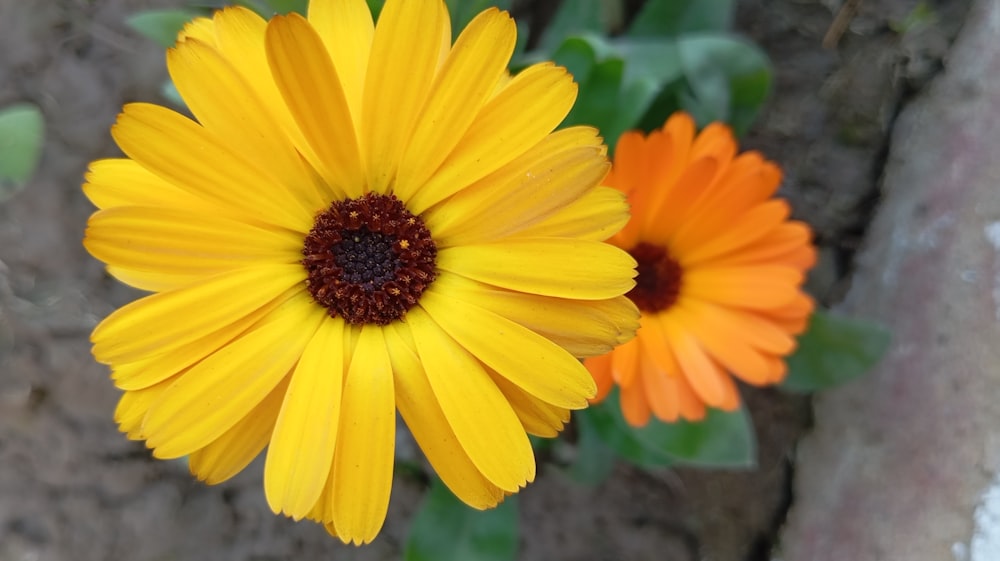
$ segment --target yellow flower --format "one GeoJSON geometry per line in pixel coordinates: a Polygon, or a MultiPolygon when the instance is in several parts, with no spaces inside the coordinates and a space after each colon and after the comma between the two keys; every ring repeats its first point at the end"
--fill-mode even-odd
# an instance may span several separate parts
{"type": "Polygon", "coordinates": [[[604,183],[627,194],[634,215],[626,227],[609,241],[628,251],[638,262],[637,286],[627,294],[643,312],[637,337],[608,354],[585,361],[599,386],[598,401],[616,384],[620,387],[621,408],[628,423],[643,427],[653,414],[663,421],[703,419],[706,406],[734,411],[740,402],[736,386],[727,372],[752,385],[780,383],[787,371],[783,358],[795,348],[794,336],[804,330],[814,303],[801,289],[806,271],[816,261],[809,228],[801,222],[787,220],[791,209],[786,202],[772,198],[781,181],[780,169],[753,151],[737,155],[737,144],[729,128],[716,122],[696,136],[692,118],[679,112],[670,118],[662,129],[645,136],[638,132],[624,133],[616,148],[613,169],[604,183]]]}
{"type": "Polygon", "coordinates": [[[585,407],[597,388],[578,358],[602,354],[635,333],[639,313],[624,294],[634,286],[634,259],[604,241],[628,221],[624,195],[599,184],[609,167],[602,142],[593,128],[575,127],[552,133],[575,101],[576,88],[565,69],[539,63],[510,78],[506,69],[515,41],[515,25],[506,13],[490,8],[474,19],[452,46],[449,16],[441,0],[389,0],[376,27],[364,0],[313,0],[307,18],[292,14],[265,21],[246,9],[230,8],[190,24],[167,56],[170,75],[198,122],[156,105],[127,105],[111,133],[127,158],[93,162],[83,189],[99,210],[90,218],[84,245],[118,280],[153,293],[112,313],[92,332],[93,352],[124,393],[114,416],[129,438],[145,440],[156,458],[190,457],[192,473],[212,484],[238,473],[267,445],[264,488],[270,507],[295,519],[314,518],[345,542],[369,543],[383,525],[391,487],[397,409],[438,474],[456,495],[475,508],[489,508],[534,479],[535,465],[527,434],[555,436],[573,409],[585,407]]]}

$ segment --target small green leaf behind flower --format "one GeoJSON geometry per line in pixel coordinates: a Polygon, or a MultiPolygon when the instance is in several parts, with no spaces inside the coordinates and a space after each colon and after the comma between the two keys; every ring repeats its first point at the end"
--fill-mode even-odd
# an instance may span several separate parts
{"type": "Polygon", "coordinates": [[[715,468],[745,469],[756,467],[756,440],[751,420],[744,408],[731,413],[710,408],[704,420],[696,422],[682,421],[664,423],[653,418],[645,427],[636,428],[629,425],[622,416],[617,388],[601,403],[577,413],[578,423],[593,428],[607,446],[625,460],[643,467],[682,465],[715,468]]]}
{"type": "Polygon", "coordinates": [[[508,496],[497,508],[484,511],[478,511],[469,507],[456,498],[440,480],[435,478],[414,518],[404,552],[404,561],[513,561],[517,556],[519,541],[519,516],[517,495],[508,496]]]}
{"type": "Polygon", "coordinates": [[[161,10],[148,10],[136,13],[126,18],[126,23],[139,34],[154,41],[165,49],[171,47],[176,43],[177,36],[187,22],[201,15],[203,11],[192,9],[163,9],[161,10]]]}
{"type": "Polygon", "coordinates": [[[0,110],[0,202],[7,200],[22,190],[36,169],[41,155],[44,139],[44,119],[38,107],[29,103],[16,103],[0,110]]]}
{"type": "Polygon", "coordinates": [[[502,10],[510,10],[510,0],[446,0],[446,4],[451,18],[451,24],[453,40],[457,38],[458,35],[476,15],[490,7],[496,7],[502,10]]]}
{"type": "Polygon", "coordinates": [[[617,462],[618,456],[614,450],[605,443],[590,417],[583,414],[577,414],[575,425],[577,436],[575,444],[575,456],[564,471],[573,481],[586,486],[596,486],[605,481],[611,474],[617,462]]]}
{"type": "Polygon", "coordinates": [[[668,116],[678,110],[687,110],[702,127],[713,121],[728,122],[740,136],[748,129],[771,90],[772,72],[767,56],[753,44],[728,32],[734,9],[734,0],[651,0],[644,5],[624,35],[608,37],[616,21],[607,5],[615,3],[596,0],[568,0],[563,3],[539,42],[539,48],[518,60],[514,66],[522,66],[538,60],[552,60],[568,68],[580,86],[577,103],[563,125],[586,124],[597,126],[612,150],[620,134],[634,127],[648,131],[662,126],[668,116]],[[570,8],[597,3],[586,12],[570,8]]]}
{"type": "Polygon", "coordinates": [[[683,33],[711,31],[723,32],[731,28],[736,0],[648,0],[641,8],[632,22],[627,33],[630,37],[655,36],[675,36],[683,33]]]}
{"type": "Polygon", "coordinates": [[[308,8],[309,0],[267,0],[267,3],[274,12],[280,14],[286,14],[294,12],[305,16],[308,8]]]}
{"type": "Polygon", "coordinates": [[[821,311],[813,313],[808,330],[799,337],[798,348],[787,360],[789,372],[781,387],[788,391],[805,393],[817,391],[837,386],[859,377],[874,367],[888,349],[891,339],[889,332],[882,326],[868,321],[840,316],[821,311]]]}

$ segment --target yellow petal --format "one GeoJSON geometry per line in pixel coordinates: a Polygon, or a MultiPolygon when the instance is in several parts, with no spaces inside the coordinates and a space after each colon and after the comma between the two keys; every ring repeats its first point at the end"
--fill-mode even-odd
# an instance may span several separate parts
{"type": "Polygon", "coordinates": [[[293,13],[287,16],[277,16],[268,24],[266,35],[267,56],[274,78],[291,113],[317,158],[312,163],[322,174],[331,189],[331,199],[359,197],[364,191],[364,176],[353,123],[342,86],[320,37],[302,16],[293,13]]]}
{"type": "Polygon", "coordinates": [[[579,198],[584,193],[597,185],[607,172],[608,163],[604,155],[605,148],[599,144],[584,144],[559,150],[555,149],[568,138],[578,137],[580,141],[598,141],[591,130],[583,129],[552,136],[542,143],[541,149],[533,150],[453,197],[427,215],[427,224],[442,247],[493,240],[534,224],[579,198]]]}
{"type": "Polygon", "coordinates": [[[493,7],[482,12],[471,21],[458,38],[438,73],[427,102],[420,112],[412,136],[401,157],[394,192],[403,200],[409,201],[435,171],[460,140],[505,71],[516,41],[516,27],[509,15],[493,7]]]}
{"type": "Polygon", "coordinates": [[[265,38],[266,22],[257,14],[251,10],[240,6],[229,6],[216,11],[213,19],[216,38],[216,47],[231,65],[236,68],[270,110],[294,145],[310,161],[316,161],[316,158],[295,122],[279,91],[269,66],[265,50],[265,38]]]}
{"type": "Polygon", "coordinates": [[[303,281],[305,277],[304,269],[297,265],[259,266],[235,271],[214,277],[203,283],[174,291],[151,295],[131,303],[117,310],[100,323],[92,333],[93,353],[97,361],[108,364],[140,360],[149,356],[164,353],[206,336],[263,306],[280,295],[287,289],[303,281]]]}
{"type": "Polygon", "coordinates": [[[112,416],[122,432],[126,433],[127,437],[132,440],[140,440],[144,438],[142,431],[142,423],[150,407],[158,401],[161,394],[173,383],[174,379],[170,378],[138,390],[125,392],[121,397],[112,416]]]}
{"type": "Polygon", "coordinates": [[[498,374],[491,372],[492,378],[509,402],[527,432],[532,435],[549,438],[557,436],[564,426],[570,419],[570,410],[547,403],[537,398],[498,374]]]}
{"type": "Polygon", "coordinates": [[[595,241],[604,241],[616,234],[630,219],[629,207],[624,194],[617,190],[605,187],[599,187],[589,191],[581,197],[558,210],[544,219],[516,232],[515,235],[526,237],[567,237],[595,241]]]}
{"type": "Polygon", "coordinates": [[[172,80],[188,107],[203,126],[216,135],[229,147],[252,162],[266,162],[266,169],[279,183],[295,193],[289,195],[306,200],[311,208],[322,208],[325,202],[318,197],[313,181],[290,140],[283,132],[280,122],[272,115],[272,111],[251,87],[241,74],[215,48],[197,40],[188,40],[167,51],[167,64],[172,80]]]}
{"type": "Polygon", "coordinates": [[[557,238],[517,238],[494,244],[470,245],[441,249],[438,254],[438,267],[465,277],[504,288],[528,293],[574,299],[597,300],[612,298],[624,294],[634,286],[635,260],[627,253],[606,243],[557,238]]]}
{"type": "Polygon", "coordinates": [[[153,449],[156,458],[174,458],[189,454],[215,440],[253,410],[290,371],[318,326],[324,311],[316,306],[308,295],[303,294],[291,299],[269,315],[263,324],[207,357],[178,378],[160,397],[158,403],[151,408],[144,422],[143,429],[147,437],[147,446],[153,449]]]}
{"type": "Polygon", "coordinates": [[[336,537],[336,533],[333,527],[333,505],[336,498],[334,495],[334,472],[331,466],[321,492],[316,502],[307,515],[308,519],[324,524],[330,534],[336,537]]]}
{"type": "Polygon", "coordinates": [[[440,478],[458,498],[473,508],[483,509],[495,507],[504,498],[504,492],[485,478],[475,466],[458,441],[438,403],[414,348],[408,324],[397,322],[386,327],[385,334],[395,378],[396,403],[400,413],[421,449],[440,478]]]}
{"type": "Polygon", "coordinates": [[[342,541],[358,544],[369,543],[377,534],[385,520],[392,482],[395,436],[395,411],[392,369],[381,327],[367,323],[362,330],[351,360],[343,390],[340,427],[333,464],[334,484],[333,507],[335,532],[342,541]]]}
{"type": "Polygon", "coordinates": [[[408,143],[415,123],[429,93],[442,53],[442,39],[446,33],[450,35],[448,16],[440,0],[388,0],[384,6],[376,26],[365,82],[360,140],[368,174],[368,187],[372,191],[384,194],[393,179],[403,147],[408,143]]]}
{"type": "Polygon", "coordinates": [[[105,270],[111,277],[126,285],[148,292],[160,292],[182,288],[193,284],[199,280],[188,274],[178,275],[152,271],[137,271],[130,269],[122,268],[112,265],[108,265],[105,270]]]}
{"type": "Polygon", "coordinates": [[[241,471],[267,446],[280,408],[286,385],[283,380],[256,407],[235,425],[212,442],[189,456],[189,467],[192,474],[209,485],[217,484],[227,480],[241,471]]]}
{"type": "Polygon", "coordinates": [[[151,104],[134,103],[126,105],[111,133],[123,151],[146,168],[182,189],[224,208],[237,209],[250,218],[305,233],[311,229],[315,210],[305,198],[296,196],[296,189],[281,184],[263,168],[236,153],[219,138],[192,121],[170,110],[151,104]]]}
{"type": "Polygon", "coordinates": [[[547,63],[540,63],[521,71],[494,97],[483,106],[460,141],[425,185],[407,204],[413,212],[419,213],[507,164],[536,145],[562,121],[571,108],[575,99],[577,89],[566,69],[547,63]]]}
{"type": "Polygon", "coordinates": [[[218,213],[218,209],[206,201],[179,188],[144,168],[132,159],[113,158],[94,161],[89,165],[83,190],[88,199],[96,206],[102,209],[120,206],[147,206],[157,208],[183,208],[191,210],[202,210],[218,213]]]}
{"type": "Polygon", "coordinates": [[[301,258],[302,235],[282,229],[258,227],[247,223],[222,217],[178,210],[143,207],[118,207],[96,212],[89,220],[83,244],[94,257],[122,268],[189,276],[193,279],[206,278],[218,273],[259,263],[297,263],[301,258]]]}
{"type": "Polygon", "coordinates": [[[308,21],[322,39],[341,83],[355,126],[355,130],[360,130],[361,107],[364,84],[374,31],[374,26],[369,5],[363,0],[345,0],[336,2],[328,1],[309,1],[308,14],[308,21]]]}
{"type": "Polygon", "coordinates": [[[190,38],[199,40],[213,46],[216,46],[216,37],[214,21],[210,18],[204,17],[198,17],[187,22],[183,27],[177,38],[178,43],[190,38]]]}
{"type": "Polygon", "coordinates": [[[210,334],[173,349],[168,353],[160,353],[132,362],[113,364],[112,378],[118,388],[126,390],[135,390],[145,388],[182,372],[192,365],[247,331],[288,299],[300,291],[299,287],[294,287],[254,311],[243,316],[237,317],[210,334]]]}
{"type": "Polygon", "coordinates": [[[639,311],[627,297],[621,296],[612,299],[580,301],[549,297],[497,289],[447,273],[442,273],[435,282],[449,293],[476,304],[545,336],[578,358],[601,355],[610,351],[617,345],[633,337],[639,324],[639,311]]]}
{"type": "Polygon", "coordinates": [[[508,402],[478,361],[449,336],[420,308],[412,308],[406,318],[412,332],[417,351],[437,400],[454,433],[475,466],[488,480],[505,491],[514,492],[535,478],[535,465],[533,452],[524,429],[508,402]]]}
{"type": "Polygon", "coordinates": [[[340,416],[343,375],[343,320],[326,316],[306,347],[293,373],[278,416],[265,464],[264,481],[265,494],[272,510],[277,513],[283,513],[297,520],[306,516],[316,503],[331,472],[340,416]]]}
{"type": "Polygon", "coordinates": [[[559,346],[523,326],[456,296],[455,292],[448,290],[448,283],[439,279],[421,296],[420,305],[454,340],[485,364],[518,387],[541,400],[556,406],[569,409],[581,409],[586,407],[588,398],[595,396],[596,387],[592,378],[579,361],[559,346]]]}

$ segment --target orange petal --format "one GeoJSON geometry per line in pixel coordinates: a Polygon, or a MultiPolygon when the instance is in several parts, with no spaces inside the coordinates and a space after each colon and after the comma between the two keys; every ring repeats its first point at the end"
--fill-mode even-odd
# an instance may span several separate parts
{"type": "Polygon", "coordinates": [[[586,359],[583,364],[590,372],[594,379],[597,386],[597,392],[594,398],[589,401],[592,403],[598,403],[604,399],[610,391],[614,385],[614,380],[611,371],[612,356],[613,351],[603,355],[586,359]]]}
{"type": "Polygon", "coordinates": [[[612,354],[611,365],[611,372],[614,379],[619,385],[623,387],[630,386],[635,379],[635,375],[638,369],[638,343],[636,339],[632,339],[615,349],[612,354]]]}
{"type": "Polygon", "coordinates": [[[739,401],[733,381],[722,369],[719,364],[708,355],[695,338],[686,330],[684,325],[675,317],[664,318],[662,322],[665,331],[670,340],[671,348],[684,375],[696,394],[709,406],[730,410],[738,406],[739,401]]]}
{"type": "Polygon", "coordinates": [[[642,427],[649,423],[651,412],[649,403],[646,398],[644,387],[640,384],[636,384],[629,387],[622,387],[620,394],[620,402],[623,415],[625,419],[631,426],[638,427],[642,427]]]}

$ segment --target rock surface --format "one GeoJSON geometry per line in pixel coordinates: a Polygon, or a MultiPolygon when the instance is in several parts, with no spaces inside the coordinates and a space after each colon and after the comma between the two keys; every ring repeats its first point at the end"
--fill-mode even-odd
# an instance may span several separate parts
{"type": "Polygon", "coordinates": [[[786,561],[838,561],[923,560],[990,561],[1000,560],[998,489],[990,489],[1000,464],[1000,252],[1000,1],[976,1],[942,73],[925,93],[902,112],[896,125],[883,181],[883,197],[843,309],[885,323],[895,335],[891,349],[875,373],[816,399],[815,431],[800,447],[794,492],[795,499],[776,557],[786,561]]]}

